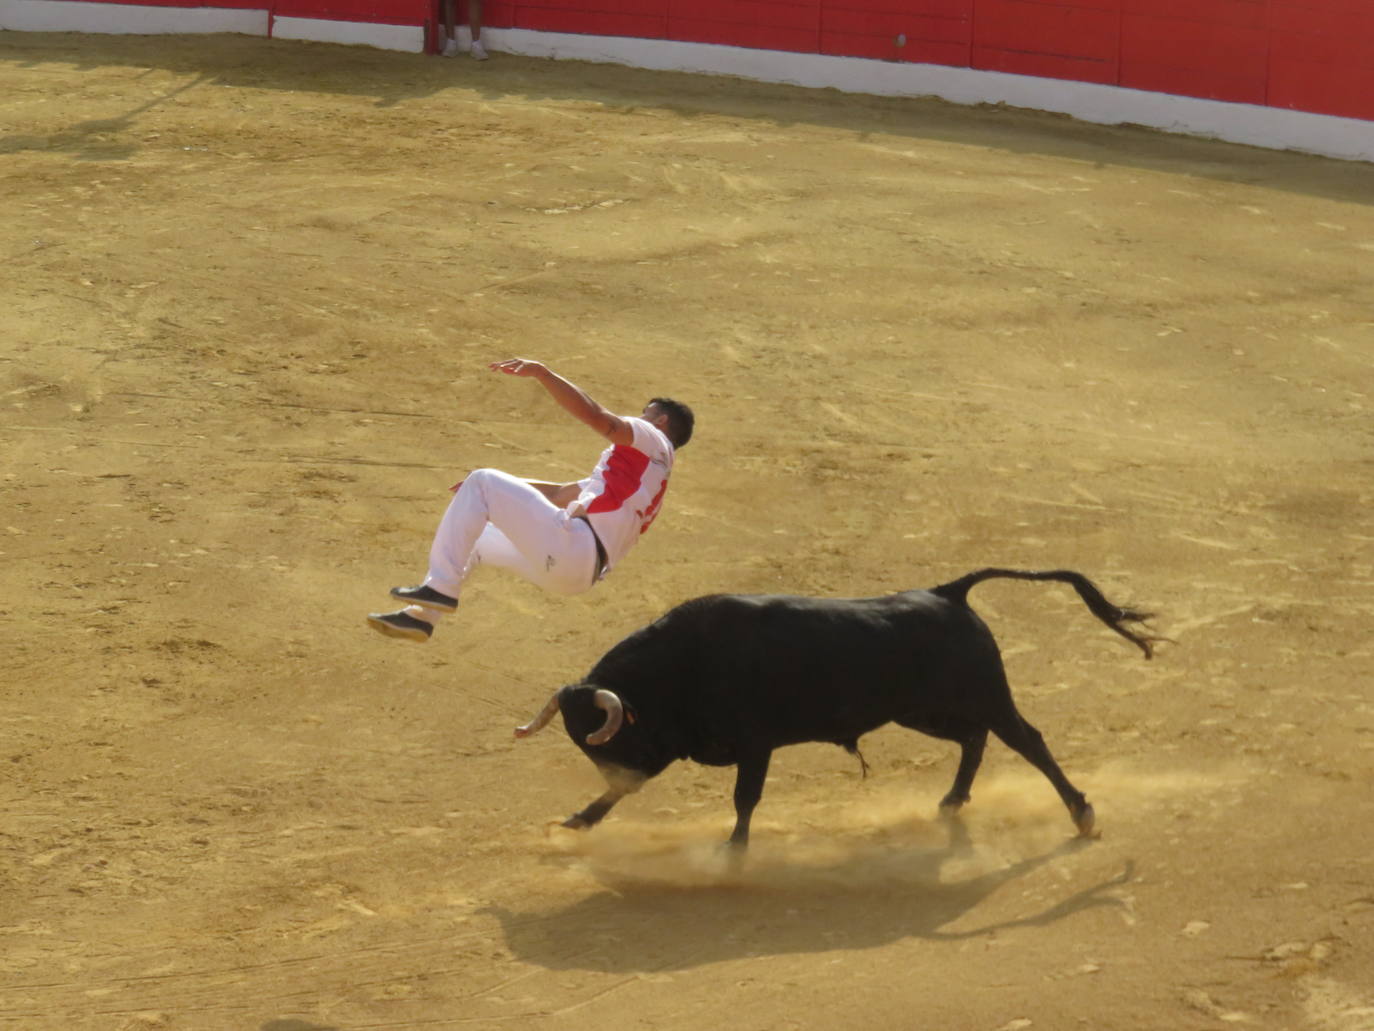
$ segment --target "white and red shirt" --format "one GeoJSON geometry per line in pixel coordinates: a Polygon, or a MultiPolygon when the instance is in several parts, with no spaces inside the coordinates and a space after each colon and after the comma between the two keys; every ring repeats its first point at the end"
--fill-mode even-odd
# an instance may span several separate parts
{"type": "Polygon", "coordinates": [[[633,432],[633,444],[614,444],[602,453],[590,477],[581,481],[582,492],[567,511],[586,516],[601,541],[607,556],[607,570],[615,566],[654,521],[665,493],[675,454],[674,446],[660,430],[642,418],[626,417],[633,432]]]}

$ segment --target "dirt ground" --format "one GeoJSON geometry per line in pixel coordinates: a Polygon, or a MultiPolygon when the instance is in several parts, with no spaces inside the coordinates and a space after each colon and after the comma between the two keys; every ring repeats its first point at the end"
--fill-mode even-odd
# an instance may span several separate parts
{"type": "Polygon", "coordinates": [[[129,38],[0,34],[0,571],[5,701],[0,717],[0,1026],[28,1031],[344,1031],[459,1028],[582,1029],[1374,1029],[1374,396],[1374,174],[1369,166],[1070,122],[1068,118],[496,56],[488,64],[238,37],[129,38]],[[863,741],[871,774],[834,746],[799,746],[776,755],[743,871],[725,869],[732,771],[677,764],[586,834],[551,827],[600,792],[596,773],[556,725],[527,742],[510,733],[615,642],[679,600],[720,590],[862,596],[936,584],[983,565],[1082,570],[1114,600],[1151,609],[1171,643],[1147,663],[1060,586],[995,581],[972,598],[999,637],[1021,707],[1098,810],[1100,838],[1082,842],[1045,779],[995,741],[961,822],[936,817],[958,754],[951,745],[888,727],[863,741]],[[583,474],[601,447],[528,382],[492,375],[485,363],[513,355],[542,358],[618,411],[670,392],[699,413],[658,523],[603,587],[567,600],[494,573],[474,580],[463,610],[423,646],[377,636],[362,621],[394,585],[418,580],[449,483],[476,465],[558,480],[583,474]]]}

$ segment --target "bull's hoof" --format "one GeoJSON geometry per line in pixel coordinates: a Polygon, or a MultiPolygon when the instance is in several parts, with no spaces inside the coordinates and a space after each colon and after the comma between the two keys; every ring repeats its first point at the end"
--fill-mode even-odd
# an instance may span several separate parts
{"type": "Polygon", "coordinates": [[[562,822],[560,826],[564,828],[577,830],[586,829],[594,825],[589,821],[579,814],[575,814],[562,822]]]}
{"type": "Polygon", "coordinates": [[[1095,830],[1095,814],[1093,808],[1090,804],[1085,803],[1082,807],[1074,816],[1074,822],[1078,829],[1080,838],[1094,838],[1100,836],[1095,830]]]}
{"type": "Polygon", "coordinates": [[[740,841],[732,838],[720,844],[718,851],[724,860],[726,871],[733,876],[742,872],[744,868],[749,849],[747,839],[740,841]]]}
{"type": "Polygon", "coordinates": [[[966,798],[962,798],[952,795],[948,795],[939,803],[939,814],[941,818],[947,819],[951,819],[959,814],[963,806],[969,800],[966,798]]]}

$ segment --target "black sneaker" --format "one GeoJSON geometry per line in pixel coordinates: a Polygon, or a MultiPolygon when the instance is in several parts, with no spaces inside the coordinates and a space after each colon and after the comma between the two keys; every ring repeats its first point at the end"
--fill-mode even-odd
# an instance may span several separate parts
{"type": "Polygon", "coordinates": [[[429,639],[433,631],[433,625],[410,615],[403,611],[387,613],[372,613],[367,616],[367,622],[372,628],[385,635],[423,643],[429,639]]]}
{"type": "Polygon", "coordinates": [[[450,613],[455,612],[459,602],[454,598],[441,593],[425,585],[411,587],[395,587],[390,590],[391,597],[427,608],[435,609],[444,612],[450,613]]]}

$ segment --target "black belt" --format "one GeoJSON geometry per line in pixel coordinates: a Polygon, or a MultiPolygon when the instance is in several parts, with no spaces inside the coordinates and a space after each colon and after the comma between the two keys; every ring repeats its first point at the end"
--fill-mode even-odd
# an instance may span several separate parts
{"type": "Polygon", "coordinates": [[[605,574],[608,564],[607,554],[602,542],[588,518],[584,515],[573,516],[586,524],[593,537],[596,550],[597,562],[594,577],[594,582],[599,581],[605,574]]]}

